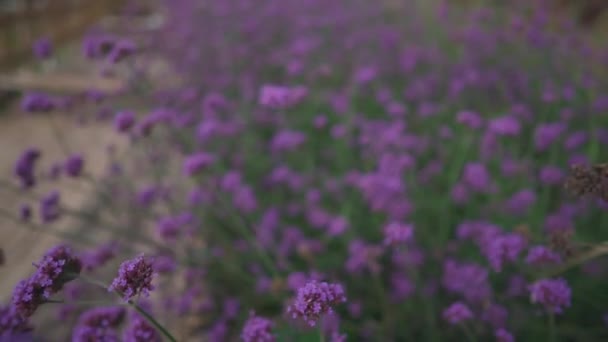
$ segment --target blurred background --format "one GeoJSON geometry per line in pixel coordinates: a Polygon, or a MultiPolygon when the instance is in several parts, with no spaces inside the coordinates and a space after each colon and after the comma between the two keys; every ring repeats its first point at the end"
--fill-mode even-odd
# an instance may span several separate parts
{"type": "MultiPolygon", "coordinates": [[[[128,80],[118,72],[104,73],[103,65],[94,65],[83,56],[81,49],[81,38],[91,30],[100,29],[121,34],[127,31],[137,31],[149,38],[163,23],[163,3],[155,1],[129,1],[128,6],[124,0],[0,0],[0,165],[1,179],[10,179],[14,163],[23,150],[31,146],[44,146],[45,160],[56,160],[66,153],[65,146],[78,146],[80,152],[87,156],[87,169],[93,175],[104,173],[109,143],[120,146],[120,140],[103,118],[104,112],[90,114],[86,103],[78,102],[78,96],[95,96],[102,93],[119,91],[128,80]],[[49,116],[30,115],[21,110],[19,98],[21,94],[34,91],[69,96],[73,95],[75,100],[65,105],[65,110],[52,112],[49,116]],[[130,23],[126,24],[118,18],[125,11],[130,11],[130,23]]],[[[5,302],[10,295],[15,283],[31,271],[31,261],[37,259],[40,253],[59,241],[56,236],[33,234],[14,222],[0,217],[0,250],[4,259],[11,259],[0,270],[0,302],[5,302]]],[[[608,0],[544,0],[550,4],[554,17],[573,17],[579,34],[602,45],[608,33],[608,0]]],[[[74,188],[74,193],[62,191],[62,199],[72,207],[77,207],[87,201],[87,191],[77,184],[67,184],[65,189],[74,188]]],[[[18,191],[12,191],[9,185],[0,188],[0,209],[15,210],[20,202],[18,191]]],[[[170,71],[161,59],[150,73],[164,80],[170,71]]],[[[403,11],[403,2],[399,0],[377,0],[379,4],[395,11],[403,11]]],[[[490,1],[452,0],[458,5],[471,9],[490,1]]],[[[509,1],[492,1],[503,10],[509,11],[509,1]]],[[[422,0],[431,7],[436,0],[422,0]]],[[[125,94],[123,101],[135,101],[125,94]]],[[[43,165],[42,169],[51,169],[53,165],[43,165]]]]}

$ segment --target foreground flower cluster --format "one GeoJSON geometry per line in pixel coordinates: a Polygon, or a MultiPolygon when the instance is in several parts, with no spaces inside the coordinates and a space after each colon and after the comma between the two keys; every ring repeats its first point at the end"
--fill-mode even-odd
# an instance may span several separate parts
{"type": "MultiPolygon", "coordinates": [[[[38,160],[46,158],[42,149],[27,149],[16,162],[14,175],[22,191],[35,192],[38,184],[64,177],[99,187],[94,207],[75,211],[62,204],[61,189],[40,196],[39,203],[24,203],[16,217],[27,225],[50,230],[66,215],[79,218],[87,232],[107,232],[113,238],[103,244],[84,233],[79,242],[95,245],[76,254],[63,245],[52,250],[36,265],[36,274],[16,286],[12,303],[1,310],[0,332],[8,335],[32,330],[30,319],[41,305],[58,305],[61,320],[73,323],[73,341],[241,340],[248,342],[307,340],[356,341],[506,341],[563,340],[599,341],[606,338],[608,311],[605,303],[607,232],[604,225],[608,196],[608,166],[599,163],[608,157],[603,150],[608,141],[608,86],[598,70],[608,54],[588,46],[568,23],[552,20],[546,8],[514,0],[511,13],[485,7],[467,11],[445,5],[421,8],[409,0],[403,10],[389,11],[377,2],[358,0],[208,0],[177,0],[166,4],[167,22],[163,30],[139,47],[131,39],[93,32],[84,41],[84,54],[105,67],[130,62],[134,87],[131,91],[145,106],[124,109],[117,97],[92,92],[83,97],[99,106],[100,119],[111,113],[110,125],[132,143],[127,159],[109,150],[111,161],[106,178],[95,182],[87,174],[87,155],[68,154],[50,170],[40,170],[38,160]],[[169,89],[146,78],[146,63],[159,54],[171,61],[184,86],[169,89]],[[87,309],[86,300],[101,299],[108,305],[87,309]],[[104,294],[90,289],[100,284],[100,278],[104,294]]],[[[22,108],[38,116],[63,107],[64,99],[37,93],[25,95],[22,108]]],[[[43,43],[36,54],[47,56],[52,49],[43,43]]]]}

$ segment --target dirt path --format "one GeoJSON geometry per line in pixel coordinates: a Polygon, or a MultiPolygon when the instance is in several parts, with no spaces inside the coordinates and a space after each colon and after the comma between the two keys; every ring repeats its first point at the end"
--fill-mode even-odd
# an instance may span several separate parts
{"type": "MultiPolygon", "coordinates": [[[[53,163],[65,160],[66,152],[58,141],[55,132],[61,133],[62,139],[73,153],[82,153],[86,158],[86,169],[93,175],[99,175],[104,171],[107,158],[106,148],[110,142],[116,142],[116,136],[107,123],[93,122],[86,125],[79,125],[74,118],[61,113],[53,113],[41,115],[34,115],[23,113],[17,108],[12,108],[0,116],[0,180],[15,180],[12,174],[14,162],[25,148],[32,147],[40,148],[42,155],[38,170],[42,172],[48,171],[53,163]]],[[[5,217],[0,217],[0,247],[4,250],[5,264],[0,267],[0,302],[5,301],[18,281],[32,272],[32,263],[40,258],[44,251],[61,240],[49,233],[50,228],[62,230],[69,226],[69,221],[62,220],[52,227],[44,227],[45,232],[33,231],[5,217]]],[[[35,190],[43,194],[52,189],[60,189],[62,201],[70,207],[78,207],[88,197],[86,184],[72,180],[63,179],[56,182],[47,182],[35,190]]],[[[34,200],[3,187],[0,190],[0,208],[10,210],[17,213],[20,203],[31,203],[36,212],[38,204],[34,200]]]]}

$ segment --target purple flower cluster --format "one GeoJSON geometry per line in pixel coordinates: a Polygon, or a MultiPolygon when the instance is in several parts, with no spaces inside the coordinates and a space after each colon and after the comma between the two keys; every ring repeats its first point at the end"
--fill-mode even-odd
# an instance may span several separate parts
{"type": "Polygon", "coordinates": [[[318,319],[322,316],[329,313],[333,313],[333,306],[346,302],[346,297],[343,289],[340,284],[334,284],[323,282],[312,281],[298,289],[296,297],[292,305],[288,306],[288,311],[294,319],[299,318],[311,326],[315,326],[318,319]]]}
{"type": "Polygon", "coordinates": [[[28,318],[36,311],[39,306],[49,300],[51,295],[59,291],[68,282],[74,279],[80,273],[82,266],[81,262],[74,254],[68,246],[60,245],[49,250],[43,257],[36,266],[37,270],[32,276],[27,279],[21,281],[15,288],[12,299],[11,307],[14,312],[21,317],[28,318]]]}
{"type": "Polygon", "coordinates": [[[118,276],[113,280],[108,289],[110,291],[116,292],[119,294],[127,301],[140,294],[146,296],[154,289],[152,282],[153,275],[154,273],[152,263],[141,255],[133,259],[123,262],[120,266],[118,276]]]}
{"type": "Polygon", "coordinates": [[[72,336],[72,341],[76,342],[97,341],[101,341],[116,342],[120,341],[117,329],[118,327],[123,321],[127,311],[122,307],[100,307],[87,310],[81,314],[75,326],[72,336]]]}
{"type": "Polygon", "coordinates": [[[553,314],[559,314],[563,312],[563,310],[571,305],[571,290],[567,282],[563,279],[544,279],[537,281],[529,286],[530,296],[531,303],[536,303],[544,306],[547,311],[553,314]]]}
{"type": "Polygon", "coordinates": [[[146,320],[142,316],[138,314],[133,314],[128,325],[125,329],[123,333],[122,340],[124,342],[161,342],[162,339],[157,330],[146,320]]]}
{"type": "Polygon", "coordinates": [[[24,151],[16,162],[14,169],[14,174],[19,180],[21,184],[24,188],[30,188],[36,184],[35,167],[37,161],[40,157],[41,153],[38,149],[33,148],[29,148],[24,151]]]}
{"type": "Polygon", "coordinates": [[[274,324],[268,319],[251,314],[247,321],[245,323],[241,335],[241,339],[245,342],[272,342],[276,341],[276,337],[272,332],[274,324]]]}
{"type": "MultiPolygon", "coordinates": [[[[96,277],[110,260],[140,250],[150,254],[123,262],[109,288],[133,306],[157,286],[151,304],[162,306],[168,330],[179,327],[184,340],[233,341],[273,341],[307,326],[320,326],[320,333],[332,340],[463,340],[465,333],[478,340],[534,339],[548,321],[534,318],[540,309],[552,314],[564,313],[572,304],[571,314],[561,316],[562,324],[585,328],[588,339],[602,340],[599,325],[606,310],[575,299],[574,294],[601,299],[606,260],[594,256],[605,254],[606,233],[602,228],[601,215],[608,207],[608,167],[604,162],[608,143],[608,84],[596,72],[608,55],[601,47],[591,47],[568,22],[553,18],[546,4],[515,0],[506,8],[483,6],[462,10],[444,1],[421,8],[417,1],[289,0],[177,0],[161,4],[164,24],[151,35],[131,27],[125,36],[93,29],[83,43],[83,53],[107,75],[129,75],[128,89],[121,96],[93,90],[65,98],[27,92],[21,103],[25,111],[42,112],[88,104],[121,136],[107,149],[112,163],[100,183],[99,203],[83,213],[61,206],[70,189],[43,192],[36,210],[49,231],[60,217],[75,218],[81,226],[110,233],[118,245],[104,243],[81,254],[82,268],[96,277]],[[534,280],[535,274],[552,274],[580,266],[580,273],[568,272],[568,278],[534,280]],[[417,315],[421,304],[444,311],[427,310],[423,319],[409,319],[406,327],[395,323],[417,315]],[[129,144],[129,158],[116,158],[123,142],[129,144]],[[407,7],[407,21],[394,14],[407,7]]],[[[66,282],[76,264],[64,254],[38,264],[37,275],[18,284],[3,326],[17,327],[66,282]]],[[[73,332],[80,339],[154,341],[164,332],[142,316],[133,315],[122,332],[108,308],[84,313],[73,332]]],[[[41,151],[29,148],[17,161],[13,174],[24,188],[84,175],[89,156],[78,153],[52,162],[51,170],[36,170],[41,151]]],[[[22,205],[19,219],[36,228],[29,203],[22,205]]],[[[61,315],[75,318],[80,306],[70,302],[61,315]]],[[[87,288],[77,295],[65,290],[64,300],[79,300],[89,294],[87,288]]]]}

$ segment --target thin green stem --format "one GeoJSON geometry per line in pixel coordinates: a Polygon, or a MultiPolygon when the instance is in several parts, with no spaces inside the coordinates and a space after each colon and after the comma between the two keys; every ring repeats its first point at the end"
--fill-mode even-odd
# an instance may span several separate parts
{"type": "Polygon", "coordinates": [[[320,327],[318,328],[319,334],[319,341],[321,342],[325,342],[325,336],[322,328],[320,327]]]}
{"type": "Polygon", "coordinates": [[[549,341],[552,342],[556,342],[557,340],[557,335],[555,319],[555,314],[551,312],[548,316],[548,323],[549,341]]]}
{"type": "MultiPolygon", "coordinates": [[[[132,307],[145,318],[162,334],[171,342],[175,342],[177,341],[160,323],[133,301],[129,300],[127,304],[132,307]]],[[[86,277],[88,276],[78,275],[78,277],[86,282],[100,287],[106,289],[109,287],[102,282],[92,278],[86,277]]],[[[120,293],[114,292],[118,296],[120,297],[120,293]]]]}
{"type": "Polygon", "coordinates": [[[173,342],[177,342],[176,338],[172,336],[172,334],[161,325],[157,320],[135,303],[129,300],[129,304],[139,313],[143,316],[162,334],[170,341],[173,342]]]}
{"type": "Polygon", "coordinates": [[[464,322],[461,326],[464,333],[468,342],[477,342],[476,336],[469,326],[465,323],[464,322]]]}

